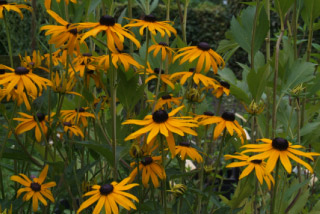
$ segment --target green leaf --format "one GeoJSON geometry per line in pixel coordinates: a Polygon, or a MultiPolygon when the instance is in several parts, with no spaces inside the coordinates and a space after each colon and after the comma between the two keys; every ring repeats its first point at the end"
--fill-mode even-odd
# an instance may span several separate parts
{"type": "Polygon", "coordinates": [[[310,25],[310,21],[312,24],[320,15],[320,5],[318,0],[304,0],[303,3],[303,7],[301,13],[302,17],[304,21],[307,25],[310,25]]]}
{"type": "Polygon", "coordinates": [[[320,122],[313,122],[309,123],[306,123],[308,124],[304,125],[300,131],[300,135],[303,136],[311,133],[317,129],[319,128],[320,124],[320,122]]]}
{"type": "Polygon", "coordinates": [[[301,213],[301,212],[306,204],[308,200],[310,193],[308,188],[307,188],[303,190],[300,197],[298,199],[294,204],[292,208],[290,210],[290,214],[296,214],[301,213]]]}
{"type": "Polygon", "coordinates": [[[247,93],[240,88],[234,85],[231,85],[230,89],[230,93],[235,96],[235,97],[241,101],[242,101],[248,104],[248,103],[252,102],[251,101],[247,93]]]}
{"type": "Polygon", "coordinates": [[[288,11],[288,10],[294,2],[294,0],[276,0],[275,3],[275,7],[279,14],[283,16],[281,17],[284,18],[286,14],[288,11]]]}

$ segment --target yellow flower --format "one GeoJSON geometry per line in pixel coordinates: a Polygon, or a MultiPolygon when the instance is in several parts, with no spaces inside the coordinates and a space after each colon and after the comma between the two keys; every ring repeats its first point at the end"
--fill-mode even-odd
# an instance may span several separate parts
{"type": "Polygon", "coordinates": [[[92,54],[88,53],[82,53],[84,54],[79,54],[73,61],[73,67],[69,68],[70,75],[72,76],[74,75],[74,71],[79,72],[80,76],[80,77],[84,77],[84,76],[86,69],[89,70],[94,70],[97,68],[92,64],[94,61],[94,57],[92,57],[92,54]]]}
{"type": "Polygon", "coordinates": [[[135,196],[124,191],[131,189],[140,184],[128,184],[130,177],[123,179],[120,183],[114,182],[110,184],[105,184],[101,186],[99,185],[93,185],[92,188],[93,190],[83,195],[84,196],[92,196],[82,203],[77,213],[78,214],[85,209],[97,201],[98,201],[92,213],[95,214],[100,214],[104,205],[105,213],[108,214],[118,214],[119,210],[117,204],[123,207],[127,210],[136,209],[136,207],[129,198],[138,202],[139,200],[135,196]]]}
{"type": "Polygon", "coordinates": [[[31,73],[34,69],[40,69],[44,71],[49,72],[49,70],[41,65],[42,61],[41,58],[40,51],[38,51],[34,50],[32,54],[32,58],[25,53],[25,57],[23,57],[20,55],[19,55],[22,67],[26,67],[31,73]]]}
{"type": "MultiPolygon", "coordinates": [[[[150,178],[155,188],[157,188],[160,186],[159,183],[158,178],[162,180],[166,179],[166,175],[165,171],[161,165],[161,157],[159,156],[154,157],[150,156],[149,156],[142,158],[143,160],[139,162],[139,170],[142,174],[142,183],[146,189],[149,185],[149,182],[150,178]]],[[[138,172],[138,170],[136,166],[135,169],[131,172],[129,176],[131,179],[130,181],[132,182],[136,176],[138,172]]],[[[130,163],[131,167],[133,167],[137,164],[134,162],[130,163]]]]}
{"type": "Polygon", "coordinates": [[[198,46],[192,46],[179,49],[180,53],[176,55],[173,59],[173,62],[177,60],[178,58],[182,57],[181,61],[180,59],[180,64],[184,63],[187,61],[192,62],[196,59],[198,59],[197,65],[196,68],[196,72],[200,72],[204,67],[204,72],[205,72],[209,71],[210,67],[212,68],[215,74],[217,74],[218,68],[219,67],[223,68],[225,65],[225,63],[221,56],[211,49],[208,43],[203,42],[199,42],[198,46]]]}
{"type": "Polygon", "coordinates": [[[235,131],[240,139],[241,139],[241,143],[243,144],[245,138],[246,140],[246,135],[243,129],[235,119],[235,114],[231,112],[224,112],[221,117],[213,116],[211,116],[207,118],[205,118],[199,122],[199,125],[207,125],[211,124],[218,123],[214,130],[214,139],[216,140],[226,128],[228,132],[232,137],[235,131]]]}
{"type": "Polygon", "coordinates": [[[94,28],[87,32],[83,35],[80,41],[82,43],[87,37],[91,36],[95,37],[98,33],[102,31],[106,33],[107,39],[107,45],[109,49],[113,52],[117,52],[117,49],[121,51],[122,51],[124,47],[123,46],[124,39],[125,37],[129,39],[139,48],[140,48],[140,44],[139,42],[134,36],[131,32],[124,28],[119,24],[115,21],[114,17],[106,15],[105,15],[100,18],[100,19],[98,23],[94,23],[90,22],[86,23],[79,23],[79,29],[94,28]]]}
{"type": "Polygon", "coordinates": [[[41,27],[40,30],[46,30],[48,31],[44,34],[47,35],[51,35],[51,39],[49,40],[49,44],[55,44],[56,49],[57,48],[61,48],[59,47],[65,48],[68,50],[68,54],[72,54],[75,49],[76,49],[79,54],[80,52],[79,37],[78,33],[78,29],[75,27],[71,27],[71,24],[61,18],[58,14],[51,10],[47,10],[51,17],[55,19],[62,26],[54,25],[46,25],[41,27]]]}
{"type": "Polygon", "coordinates": [[[183,184],[174,184],[170,183],[170,190],[167,190],[167,192],[169,192],[173,193],[175,197],[179,197],[183,195],[184,195],[185,191],[186,193],[187,187],[187,186],[183,184]]]}
{"type": "Polygon", "coordinates": [[[32,11],[31,7],[28,6],[23,4],[9,3],[5,0],[1,0],[3,1],[0,1],[0,19],[3,19],[4,11],[5,10],[9,12],[11,10],[16,12],[20,15],[21,19],[23,19],[23,15],[20,9],[23,8],[21,9],[26,9],[30,11],[32,11]]]}
{"type": "Polygon", "coordinates": [[[71,94],[79,96],[83,96],[81,94],[72,91],[76,83],[75,79],[73,78],[69,78],[66,80],[65,78],[61,77],[57,71],[54,75],[53,71],[51,77],[52,87],[53,91],[58,93],[65,94],[71,94]]]}
{"type": "Polygon", "coordinates": [[[31,73],[30,72],[27,68],[23,67],[18,67],[15,69],[5,66],[0,64],[0,69],[6,69],[11,71],[14,73],[6,73],[2,75],[1,74],[0,85],[4,85],[7,84],[5,87],[7,93],[11,93],[12,89],[13,91],[16,85],[17,87],[17,92],[21,95],[25,89],[27,93],[33,95],[31,96],[37,97],[39,93],[37,92],[42,93],[43,88],[47,89],[47,86],[51,86],[51,82],[47,79],[41,77],[35,74],[31,73]],[[38,90],[36,86],[38,86],[39,90],[38,90]]]}
{"type": "MultiPolygon", "coordinates": [[[[48,120],[48,116],[47,116],[44,114],[39,112],[34,116],[19,112],[19,113],[23,118],[14,118],[14,120],[21,121],[21,123],[16,127],[15,131],[18,135],[35,128],[35,136],[37,141],[40,142],[42,137],[42,134],[40,128],[37,123],[37,121],[38,119],[39,125],[40,125],[44,135],[46,135],[48,130],[47,125],[46,127],[46,122],[50,122],[48,120]]],[[[55,115],[52,112],[51,116],[55,115]]]]}
{"type": "Polygon", "coordinates": [[[84,138],[84,135],[82,131],[79,127],[75,125],[70,122],[63,122],[64,132],[69,134],[70,139],[73,135],[74,134],[76,136],[82,136],[80,137],[84,138]]]}
{"type": "MultiPolygon", "coordinates": [[[[146,72],[149,76],[145,81],[145,83],[147,83],[153,79],[157,79],[159,74],[160,70],[159,68],[154,68],[156,69],[152,70],[149,63],[147,63],[148,65],[146,72]]],[[[164,74],[164,70],[161,70],[161,74],[160,77],[161,81],[170,86],[170,88],[174,89],[175,87],[174,85],[169,78],[171,76],[167,74],[164,74]]],[[[145,72],[143,71],[138,73],[142,74],[145,72]]],[[[144,67],[140,69],[140,70],[144,70],[144,67]]]]}
{"type": "Polygon", "coordinates": [[[148,53],[151,53],[149,52],[154,51],[153,54],[153,58],[154,56],[155,58],[160,51],[161,56],[161,60],[164,61],[168,56],[169,63],[170,63],[172,59],[172,54],[175,52],[167,45],[169,44],[162,42],[157,43],[159,44],[155,44],[153,45],[148,48],[148,53]]]}
{"type": "Polygon", "coordinates": [[[190,128],[198,126],[195,120],[190,119],[190,117],[173,117],[185,106],[181,106],[173,110],[168,114],[165,110],[161,110],[155,111],[152,115],[148,115],[142,120],[127,120],[121,124],[134,124],[139,125],[144,127],[126,137],[125,141],[131,140],[149,132],[147,140],[147,145],[160,133],[165,136],[170,150],[173,158],[175,155],[175,143],[174,138],[172,132],[182,136],[186,133],[197,136],[197,133],[190,128]]]}
{"type": "Polygon", "coordinates": [[[64,121],[69,122],[73,122],[76,124],[81,121],[81,124],[85,127],[89,126],[88,125],[87,117],[95,118],[94,114],[85,111],[90,108],[87,107],[83,108],[82,106],[81,108],[73,110],[63,110],[61,111],[61,115],[64,119],[64,121]]]}
{"type": "Polygon", "coordinates": [[[230,85],[229,83],[224,81],[220,81],[217,86],[216,84],[212,93],[214,94],[216,98],[220,98],[223,94],[224,92],[228,97],[230,93],[230,85]]]}
{"type": "MultiPolygon", "coordinates": [[[[11,98],[14,101],[16,101],[18,106],[20,106],[23,102],[25,105],[27,110],[30,111],[31,109],[31,107],[27,96],[25,92],[19,94],[16,89],[13,90],[9,93],[6,92],[6,89],[0,89],[0,102],[6,95],[6,99],[8,102],[11,98]]],[[[33,101],[36,99],[31,95],[28,95],[32,102],[33,101]]]]}
{"type": "Polygon", "coordinates": [[[262,102],[258,104],[259,103],[256,103],[253,99],[252,101],[249,106],[248,106],[244,104],[243,104],[245,109],[249,114],[256,115],[260,114],[264,109],[264,103],[262,102]]]}
{"type": "Polygon", "coordinates": [[[249,161],[255,159],[259,159],[263,160],[268,158],[266,167],[267,171],[271,172],[274,168],[279,158],[283,166],[290,175],[292,170],[292,166],[289,158],[304,166],[313,174],[313,168],[307,163],[302,160],[295,155],[307,157],[311,160],[314,160],[312,156],[319,156],[320,153],[315,153],[311,152],[307,153],[296,149],[304,148],[300,145],[293,145],[285,139],[277,137],[272,140],[264,138],[263,139],[259,139],[256,141],[261,141],[265,144],[248,144],[241,147],[247,149],[241,153],[248,153],[250,152],[259,153],[261,154],[254,155],[248,159],[249,161]]]}
{"type": "MultiPolygon", "coordinates": [[[[135,68],[139,68],[142,66],[136,61],[135,61],[133,57],[126,53],[120,52],[122,51],[119,51],[111,53],[113,67],[114,66],[117,70],[119,65],[123,65],[123,66],[126,72],[130,67],[130,65],[137,67],[135,68]]],[[[103,65],[104,70],[108,70],[110,66],[109,57],[110,59],[109,55],[104,55],[102,56],[96,58],[96,59],[98,63],[98,66],[102,67],[103,65]]]]}
{"type": "Polygon", "coordinates": [[[148,15],[147,16],[146,14],[142,20],[136,19],[131,19],[129,24],[125,25],[125,27],[130,27],[128,28],[135,27],[140,27],[139,31],[140,35],[143,35],[144,33],[144,29],[146,28],[150,31],[152,35],[156,35],[158,31],[161,35],[161,37],[163,37],[167,34],[170,38],[172,33],[176,35],[177,33],[175,29],[170,25],[171,21],[157,21],[155,16],[151,14],[148,15]]]}
{"type": "Polygon", "coordinates": [[[182,160],[184,160],[186,159],[186,155],[193,160],[195,160],[199,163],[203,161],[203,159],[196,149],[191,147],[189,142],[180,142],[179,146],[176,146],[176,153],[177,155],[180,154],[182,160]]]}
{"type": "Polygon", "coordinates": [[[235,162],[227,165],[226,168],[240,167],[247,166],[242,172],[239,178],[240,179],[241,179],[247,176],[255,169],[255,173],[257,178],[261,185],[263,184],[263,180],[265,180],[268,186],[269,191],[271,188],[271,181],[274,185],[274,180],[270,172],[267,172],[265,166],[266,168],[266,162],[260,159],[255,159],[249,160],[249,156],[239,153],[235,153],[238,155],[226,155],[224,156],[226,160],[233,159],[242,160],[239,162],[235,162]]]}
{"type": "Polygon", "coordinates": [[[170,103],[173,103],[178,106],[180,104],[182,97],[172,97],[172,95],[168,95],[170,94],[166,95],[165,95],[160,98],[157,102],[155,106],[155,110],[157,110],[161,108],[165,105],[167,105],[168,109],[171,109],[172,108],[172,104],[170,103]]]}
{"type": "Polygon", "coordinates": [[[174,80],[174,81],[178,79],[180,80],[180,84],[183,85],[184,85],[187,80],[188,79],[193,76],[193,81],[195,84],[199,85],[200,81],[205,87],[209,87],[210,86],[215,88],[219,83],[214,79],[201,74],[197,72],[193,75],[194,70],[194,68],[190,68],[189,71],[178,72],[173,74],[170,76],[170,80],[174,80]]]}
{"type": "Polygon", "coordinates": [[[48,204],[44,197],[48,198],[51,202],[55,201],[53,196],[49,188],[56,186],[56,182],[51,182],[43,184],[44,181],[47,175],[48,169],[48,165],[46,165],[42,171],[39,176],[39,178],[35,178],[31,181],[27,176],[21,173],[19,174],[20,176],[15,175],[11,176],[10,180],[17,182],[26,187],[20,188],[17,193],[17,198],[24,192],[28,192],[23,196],[23,201],[27,201],[31,199],[32,197],[32,204],[33,210],[35,213],[38,209],[38,199],[45,206],[49,205],[48,204]]]}

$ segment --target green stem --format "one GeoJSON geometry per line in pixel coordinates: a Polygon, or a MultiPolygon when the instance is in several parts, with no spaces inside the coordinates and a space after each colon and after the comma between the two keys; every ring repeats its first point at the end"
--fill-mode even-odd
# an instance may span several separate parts
{"type": "Polygon", "coordinates": [[[139,191],[138,195],[139,199],[138,208],[139,214],[141,214],[141,210],[142,196],[142,185],[139,166],[140,163],[139,158],[136,158],[137,172],[137,177],[139,185],[139,191]]]}
{"type": "MultiPolygon", "coordinates": [[[[164,209],[164,213],[167,214],[167,209],[166,192],[166,179],[164,179],[163,178],[161,187],[162,195],[162,200],[163,204],[162,204],[164,209]]],[[[165,153],[165,148],[164,144],[163,137],[164,136],[160,135],[160,145],[162,161],[162,165],[164,170],[165,170],[165,158],[166,160],[165,153]]]]}
{"type": "MultiPolygon", "coordinates": [[[[128,14],[128,18],[131,19],[132,19],[133,15],[132,11],[132,7],[133,5],[132,0],[128,0],[128,8],[127,6],[128,14]]],[[[129,51],[130,49],[129,53],[132,54],[134,49],[133,48],[133,43],[130,39],[129,42],[129,51]]]]}
{"type": "Polygon", "coordinates": [[[279,181],[279,165],[280,167],[279,162],[279,161],[278,159],[276,166],[275,181],[275,185],[272,192],[272,198],[270,210],[270,214],[274,214],[275,208],[276,199],[278,186],[279,182],[278,179],[279,181]]]}
{"type": "Polygon", "coordinates": [[[223,137],[221,139],[219,151],[218,157],[215,163],[215,169],[214,173],[215,172],[212,185],[213,185],[214,188],[216,178],[217,176],[218,171],[220,164],[220,160],[223,152],[223,148],[226,135],[226,128],[223,133],[223,137]]]}
{"type": "Polygon", "coordinates": [[[13,60],[12,46],[10,33],[8,25],[6,16],[6,12],[3,11],[3,18],[6,31],[6,33],[8,44],[9,53],[10,61],[11,68],[13,68],[14,67],[13,60]]]}
{"type": "Polygon", "coordinates": [[[191,77],[189,77],[189,78],[186,91],[185,91],[183,96],[179,105],[180,107],[183,103],[185,98],[186,98],[188,91],[192,88],[193,78],[196,72],[195,68],[191,77]]]}
{"type": "Polygon", "coordinates": [[[186,31],[187,15],[188,7],[190,0],[186,0],[184,9],[183,22],[182,30],[183,34],[183,40],[186,45],[187,43],[186,31]]]}
{"type": "MultiPolygon", "coordinates": [[[[145,59],[144,72],[142,80],[142,84],[145,85],[145,92],[146,96],[147,96],[148,84],[144,82],[147,78],[147,74],[146,70],[147,72],[148,60],[148,55],[149,55],[148,51],[149,47],[149,30],[146,30],[146,48],[145,59]]],[[[145,103],[146,105],[145,99],[142,99],[141,102],[142,102],[141,107],[142,105],[142,109],[145,109],[145,103]]],[[[161,71],[160,72],[161,74],[161,71]]]]}
{"type": "Polygon", "coordinates": [[[145,0],[145,6],[146,12],[145,10],[146,15],[149,15],[150,11],[149,6],[149,0],[145,0]]]}
{"type": "Polygon", "coordinates": [[[156,103],[157,103],[159,91],[161,80],[160,82],[161,78],[163,63],[163,62],[161,59],[160,65],[159,72],[158,76],[157,81],[156,91],[154,101],[152,112],[154,112],[156,103]]]}

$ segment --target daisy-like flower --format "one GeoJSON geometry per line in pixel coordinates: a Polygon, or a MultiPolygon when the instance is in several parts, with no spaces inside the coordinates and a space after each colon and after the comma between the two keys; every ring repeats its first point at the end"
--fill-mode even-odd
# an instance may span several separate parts
{"type": "MultiPolygon", "coordinates": [[[[143,160],[139,162],[139,171],[142,172],[142,183],[147,189],[149,186],[150,177],[155,188],[156,188],[160,187],[158,178],[162,180],[166,179],[166,175],[165,171],[161,165],[161,156],[157,156],[151,157],[153,156],[148,156],[141,159],[143,160]]],[[[136,176],[138,172],[138,170],[136,166],[136,162],[133,162],[129,165],[136,168],[130,173],[129,177],[131,178],[130,182],[132,182],[136,176]]]]}
{"type": "MultiPolygon", "coordinates": [[[[44,114],[39,112],[34,116],[19,112],[19,114],[24,118],[14,118],[14,120],[21,121],[21,123],[16,127],[15,131],[18,135],[35,128],[35,136],[37,141],[40,142],[42,137],[42,134],[40,128],[37,123],[37,119],[38,120],[44,135],[46,135],[48,130],[48,128],[46,124],[46,122],[50,122],[48,120],[48,116],[44,114]]],[[[51,117],[54,115],[52,112],[51,117]]]]}
{"type": "Polygon", "coordinates": [[[139,31],[140,35],[143,35],[144,33],[144,29],[147,28],[151,33],[151,34],[155,36],[157,33],[158,31],[161,35],[161,37],[163,37],[167,34],[170,38],[172,32],[175,36],[177,34],[176,30],[170,25],[171,21],[157,21],[156,17],[154,15],[150,14],[149,15],[145,15],[143,19],[142,20],[136,19],[130,19],[130,23],[124,26],[129,28],[134,27],[140,27],[139,31]]]}
{"type": "Polygon", "coordinates": [[[241,140],[242,145],[245,139],[246,139],[246,135],[243,129],[235,119],[235,114],[231,112],[224,112],[221,117],[213,116],[208,117],[210,118],[205,118],[200,121],[199,124],[200,125],[207,125],[217,123],[217,125],[214,130],[214,136],[213,136],[215,140],[219,137],[224,130],[227,129],[228,132],[232,137],[235,131],[241,140]]]}
{"type": "Polygon", "coordinates": [[[17,198],[24,192],[28,192],[23,196],[23,201],[27,201],[31,199],[32,197],[32,204],[33,210],[35,213],[38,209],[38,202],[40,199],[40,202],[45,206],[49,205],[45,199],[46,198],[53,202],[55,201],[53,196],[49,188],[56,186],[56,182],[51,182],[43,184],[43,183],[47,176],[48,169],[48,165],[46,165],[40,174],[39,178],[35,178],[31,181],[27,176],[21,173],[19,174],[20,176],[15,175],[11,176],[10,180],[17,182],[26,187],[20,188],[17,192],[17,198]]]}
{"type": "MultiPolygon", "coordinates": [[[[6,100],[9,101],[11,99],[17,102],[17,106],[21,106],[19,105],[23,104],[25,105],[27,110],[30,111],[31,109],[31,107],[27,96],[25,92],[19,94],[16,89],[13,90],[9,93],[6,92],[6,89],[0,89],[0,101],[6,97],[6,100]]],[[[31,95],[29,95],[29,99],[30,97],[32,101],[36,98],[31,95]]]]}
{"type": "Polygon", "coordinates": [[[230,168],[247,166],[242,172],[240,175],[239,179],[241,179],[247,176],[255,169],[255,173],[257,178],[261,185],[263,184],[263,179],[266,182],[269,190],[271,189],[271,183],[275,184],[274,183],[274,179],[270,173],[266,171],[266,162],[260,159],[253,159],[249,161],[249,156],[239,153],[235,153],[238,155],[226,155],[224,156],[226,160],[232,159],[236,159],[241,161],[239,162],[234,162],[227,165],[226,168],[230,168]]]}
{"type": "Polygon", "coordinates": [[[219,81],[219,83],[213,87],[215,89],[211,92],[214,94],[216,98],[220,98],[223,94],[224,92],[228,97],[230,93],[230,84],[227,82],[223,81],[219,81]]]}
{"type": "MultiPolygon", "coordinates": [[[[152,80],[155,79],[157,79],[160,72],[160,69],[158,68],[154,68],[156,69],[152,70],[149,63],[148,62],[148,67],[146,71],[149,76],[145,81],[145,83],[147,83],[152,80]]],[[[174,89],[175,87],[174,85],[169,78],[171,76],[167,74],[164,74],[164,70],[161,70],[160,78],[162,82],[163,82],[169,86],[170,86],[171,89],[174,89]]],[[[142,73],[144,72],[140,72],[138,73],[142,73]]]]}
{"type": "Polygon", "coordinates": [[[43,88],[47,89],[47,86],[51,86],[51,82],[47,79],[41,77],[35,74],[31,73],[30,72],[27,68],[23,67],[18,67],[15,69],[5,66],[0,64],[0,69],[6,69],[12,71],[12,73],[6,73],[2,75],[1,74],[0,85],[6,85],[5,88],[7,93],[11,93],[12,89],[13,91],[16,85],[17,87],[17,93],[22,94],[24,90],[25,89],[27,93],[33,95],[31,96],[37,97],[39,93],[37,92],[42,93],[43,88]]]}
{"type": "Polygon", "coordinates": [[[74,75],[74,71],[79,72],[80,76],[80,77],[84,77],[85,71],[86,69],[90,70],[94,70],[96,69],[94,65],[92,64],[94,60],[91,53],[82,53],[84,54],[79,54],[73,61],[73,68],[70,68],[69,71],[71,74],[69,75],[73,76],[74,75]]]}
{"type": "Polygon", "coordinates": [[[66,133],[68,133],[70,138],[74,135],[77,136],[82,136],[80,137],[84,138],[84,135],[82,131],[79,127],[75,125],[70,122],[63,122],[63,126],[65,134],[66,133]]]}
{"type": "Polygon", "coordinates": [[[149,132],[147,139],[147,145],[160,133],[165,136],[173,159],[175,155],[175,143],[174,138],[172,132],[181,135],[179,136],[184,136],[184,132],[185,133],[197,136],[197,133],[190,128],[198,126],[196,121],[191,119],[191,117],[173,117],[185,106],[181,106],[173,110],[168,114],[165,110],[161,110],[155,111],[152,115],[148,115],[142,120],[127,120],[121,124],[134,124],[139,125],[144,127],[126,137],[125,141],[131,140],[149,132]]]}
{"type": "Polygon", "coordinates": [[[46,25],[41,27],[40,30],[47,30],[45,34],[47,37],[47,35],[51,35],[51,39],[49,40],[49,44],[54,44],[56,48],[67,48],[68,52],[68,54],[72,54],[75,49],[76,49],[79,54],[80,52],[80,47],[78,37],[79,39],[78,30],[76,27],[71,27],[71,24],[61,18],[58,14],[51,10],[47,10],[51,17],[55,19],[60,25],[46,25]]]}
{"type": "Polygon", "coordinates": [[[73,110],[63,110],[61,111],[61,115],[64,119],[64,121],[68,122],[72,122],[75,124],[81,123],[84,127],[87,127],[88,125],[87,117],[95,118],[94,114],[85,111],[89,109],[88,107],[83,108],[82,106],[81,108],[73,110]]]}
{"type": "Polygon", "coordinates": [[[214,118],[215,117],[213,112],[207,111],[202,113],[204,114],[202,115],[197,115],[193,118],[196,120],[199,121],[205,120],[210,118],[214,118]]]}
{"type": "Polygon", "coordinates": [[[87,69],[85,73],[86,75],[86,85],[89,86],[90,80],[92,78],[94,80],[96,88],[101,88],[102,83],[100,77],[101,79],[101,77],[98,70],[94,69],[96,70],[87,69]]]}
{"type": "Polygon", "coordinates": [[[172,104],[170,103],[173,103],[178,106],[180,104],[182,97],[173,97],[172,95],[168,94],[169,95],[165,95],[160,98],[157,102],[155,106],[155,110],[157,110],[161,108],[165,105],[170,109],[172,108],[172,104]]]}
{"type": "Polygon", "coordinates": [[[73,79],[75,78],[68,78],[67,80],[64,78],[60,77],[59,72],[54,73],[52,72],[51,80],[52,84],[52,87],[53,91],[58,93],[65,94],[71,94],[79,96],[83,96],[81,94],[72,91],[76,83],[77,82],[73,79]]]}
{"type": "Polygon", "coordinates": [[[170,80],[175,80],[179,79],[181,85],[184,85],[187,80],[188,79],[193,76],[193,82],[198,85],[199,85],[200,81],[205,87],[210,87],[210,86],[215,88],[219,83],[214,79],[201,74],[197,72],[193,75],[195,68],[190,68],[189,71],[178,72],[173,74],[170,76],[170,80]]]}
{"type": "Polygon", "coordinates": [[[210,48],[209,44],[204,42],[200,42],[197,46],[193,46],[182,48],[178,50],[179,54],[178,54],[173,58],[173,62],[177,60],[178,58],[182,57],[180,61],[180,65],[186,62],[187,61],[192,62],[196,59],[198,59],[196,68],[196,72],[200,72],[204,67],[204,72],[205,72],[209,71],[210,67],[212,68],[215,74],[217,74],[218,70],[218,66],[222,68],[226,65],[222,57],[210,48]]]}
{"type": "Polygon", "coordinates": [[[163,42],[159,42],[158,44],[155,44],[149,47],[148,52],[149,54],[152,50],[153,52],[153,57],[156,57],[160,51],[161,56],[161,60],[164,61],[168,56],[169,63],[171,62],[172,58],[172,54],[174,54],[174,51],[170,48],[168,44],[163,42]]]}
{"type": "MultiPolygon", "coordinates": [[[[133,57],[126,53],[119,51],[111,53],[112,61],[113,66],[117,69],[118,69],[119,65],[123,65],[123,66],[126,72],[130,67],[130,65],[134,66],[137,68],[141,68],[141,65],[136,61],[135,61],[133,57]]],[[[97,57],[96,60],[98,62],[98,66],[104,68],[104,70],[108,70],[110,66],[109,57],[110,59],[109,55],[102,55],[104,56],[97,57]]]]}
{"type": "Polygon", "coordinates": [[[188,157],[193,160],[195,160],[199,163],[203,161],[203,159],[201,155],[200,155],[196,149],[191,147],[189,142],[180,142],[178,146],[176,146],[176,152],[177,156],[179,153],[182,160],[185,160],[187,156],[188,157]]]}
{"type": "Polygon", "coordinates": [[[1,0],[0,3],[0,19],[3,19],[3,16],[4,10],[9,11],[11,10],[16,12],[20,15],[21,19],[23,19],[23,15],[20,9],[26,9],[30,11],[32,11],[31,7],[28,6],[23,4],[9,3],[5,0],[1,0]]]}
{"type": "Polygon", "coordinates": [[[122,51],[124,47],[123,46],[124,39],[125,37],[131,40],[137,47],[138,48],[140,48],[140,44],[139,42],[134,36],[131,32],[124,28],[119,24],[115,21],[114,17],[106,15],[105,15],[100,18],[100,19],[98,23],[94,23],[90,22],[86,23],[79,23],[79,25],[78,25],[80,29],[92,28],[92,29],[85,33],[82,37],[80,42],[82,43],[84,40],[90,36],[96,37],[97,34],[102,31],[106,33],[107,39],[107,45],[109,49],[113,52],[117,52],[117,49],[121,51],[122,51]]]}
{"type": "Polygon", "coordinates": [[[268,158],[266,168],[267,172],[272,172],[279,158],[283,166],[290,175],[292,170],[292,166],[289,158],[304,166],[313,174],[313,168],[307,163],[298,157],[296,155],[305,157],[313,161],[314,160],[312,156],[319,156],[320,153],[307,152],[303,152],[297,149],[304,148],[300,145],[293,145],[285,139],[277,137],[272,140],[266,138],[256,140],[265,143],[263,144],[250,144],[242,146],[242,148],[247,148],[241,153],[250,153],[248,152],[260,153],[249,158],[248,160],[250,161],[255,159],[259,159],[263,160],[268,158]]]}
{"type": "Polygon", "coordinates": [[[23,57],[20,55],[19,55],[21,63],[21,66],[27,68],[31,72],[36,69],[40,69],[44,71],[49,72],[49,70],[41,65],[42,61],[40,51],[33,50],[32,56],[28,56],[26,52],[25,55],[25,57],[23,57]]]}
{"type": "Polygon", "coordinates": [[[135,183],[131,184],[126,184],[130,181],[130,177],[123,179],[120,183],[115,182],[115,181],[110,184],[105,184],[101,186],[99,185],[93,185],[92,188],[93,190],[86,193],[82,196],[92,196],[82,203],[77,213],[78,214],[85,209],[97,201],[98,201],[92,213],[95,214],[100,214],[104,205],[105,213],[110,214],[118,214],[119,210],[117,204],[123,207],[127,210],[136,209],[136,207],[130,199],[134,200],[137,202],[139,201],[135,196],[124,191],[134,188],[133,187],[140,185],[135,183]]]}

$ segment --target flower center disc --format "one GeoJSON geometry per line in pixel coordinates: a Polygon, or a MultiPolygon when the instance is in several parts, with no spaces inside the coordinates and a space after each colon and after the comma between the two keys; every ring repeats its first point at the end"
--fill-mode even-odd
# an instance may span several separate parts
{"type": "Polygon", "coordinates": [[[110,184],[105,184],[106,185],[102,185],[100,188],[100,191],[101,195],[105,195],[105,196],[109,194],[113,191],[114,187],[110,184]]]}
{"type": "MultiPolygon", "coordinates": [[[[156,74],[159,74],[160,70],[159,68],[155,68],[154,71],[156,74]]],[[[164,70],[161,70],[161,74],[165,73],[164,72],[164,70]]]]}
{"type": "Polygon", "coordinates": [[[159,111],[155,111],[152,116],[153,121],[157,123],[162,123],[168,120],[169,117],[167,112],[164,110],[157,110],[159,111]]]}
{"type": "Polygon", "coordinates": [[[93,74],[94,72],[94,70],[87,70],[86,73],[89,74],[93,74]]]}
{"type": "Polygon", "coordinates": [[[145,166],[151,164],[153,161],[154,160],[150,157],[145,157],[144,160],[141,161],[141,163],[145,166]]]}
{"type": "Polygon", "coordinates": [[[69,122],[64,122],[63,125],[66,126],[71,127],[73,125],[69,122]]]}
{"type": "Polygon", "coordinates": [[[167,94],[169,95],[165,95],[161,97],[163,100],[167,100],[172,98],[171,95],[167,94]]]}
{"type": "Polygon", "coordinates": [[[6,70],[4,69],[0,69],[0,75],[7,73],[6,72],[6,70]]]}
{"type": "MultiPolygon", "coordinates": [[[[79,110],[79,112],[85,112],[85,109],[81,107],[79,110]]],[[[78,110],[76,107],[75,109],[76,113],[78,110]]]]}
{"type": "Polygon", "coordinates": [[[190,147],[190,143],[186,141],[182,142],[180,142],[179,145],[182,146],[186,147],[190,147]]]}
{"type": "Polygon", "coordinates": [[[148,14],[150,15],[145,15],[143,20],[149,22],[156,22],[156,17],[152,14],[148,14]]]}
{"type": "Polygon", "coordinates": [[[214,113],[210,112],[211,111],[209,111],[203,112],[204,115],[209,116],[214,116],[214,113]]]}
{"type": "Polygon", "coordinates": [[[222,118],[227,121],[234,121],[235,119],[235,114],[231,112],[225,112],[222,114],[222,118]]]}
{"type": "Polygon", "coordinates": [[[262,162],[262,160],[256,159],[255,160],[251,160],[251,163],[257,164],[261,164],[262,162]]]}
{"type": "Polygon", "coordinates": [[[204,51],[208,51],[210,48],[209,44],[205,42],[200,42],[197,47],[202,50],[204,51]]]}
{"type": "Polygon", "coordinates": [[[105,15],[101,17],[99,22],[100,22],[101,25],[109,26],[113,26],[115,25],[115,21],[114,17],[107,15],[105,15]]]}
{"type": "Polygon", "coordinates": [[[168,46],[168,44],[164,42],[160,42],[157,44],[164,46],[168,46]]]}
{"type": "Polygon", "coordinates": [[[84,56],[91,57],[93,55],[90,53],[83,53],[82,55],[84,56]]]}
{"type": "Polygon", "coordinates": [[[272,141],[272,147],[280,151],[281,151],[288,150],[286,149],[290,146],[289,145],[288,141],[282,138],[274,138],[272,141]]]}
{"type": "MultiPolygon", "coordinates": [[[[71,29],[67,31],[74,35],[78,35],[76,34],[78,33],[76,28],[73,29],[71,29]]],[[[68,29],[71,24],[70,22],[69,24],[67,24],[66,28],[68,29]]]]}
{"type": "MultiPolygon", "coordinates": [[[[42,122],[45,118],[45,114],[39,112],[36,114],[36,118],[37,117],[39,122],[42,122]]],[[[36,120],[35,117],[34,119],[36,120]]]]}
{"type": "Polygon", "coordinates": [[[29,72],[29,70],[27,68],[23,67],[17,67],[15,70],[15,74],[20,75],[28,74],[29,72]]]}
{"type": "Polygon", "coordinates": [[[195,69],[196,68],[191,68],[190,67],[189,72],[192,72],[193,73],[195,69]]]}
{"type": "Polygon", "coordinates": [[[220,85],[224,87],[225,88],[230,89],[230,84],[229,83],[224,81],[220,81],[220,85]]]}
{"type": "Polygon", "coordinates": [[[33,191],[37,192],[41,190],[41,185],[37,183],[33,182],[34,183],[31,183],[30,187],[33,191]]]}

